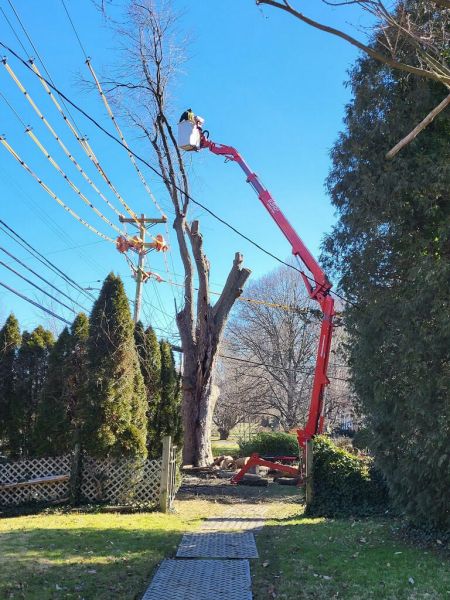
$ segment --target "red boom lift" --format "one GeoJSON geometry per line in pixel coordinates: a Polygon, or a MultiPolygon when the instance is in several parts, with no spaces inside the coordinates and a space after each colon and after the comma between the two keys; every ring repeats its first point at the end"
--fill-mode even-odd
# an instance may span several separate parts
{"type": "Polygon", "coordinates": [[[271,195],[235,148],[214,142],[209,139],[208,132],[202,130],[203,119],[194,117],[189,124],[184,119],[179,125],[179,146],[186,150],[208,149],[214,154],[225,157],[226,161],[236,162],[244,172],[248,181],[260,200],[291,245],[293,253],[310,274],[300,273],[310,298],[318,302],[323,316],[321,325],[318,349],[308,418],[304,428],[297,430],[298,443],[303,452],[302,466],[299,472],[296,468],[264,459],[254,453],[240,472],[231,479],[232,483],[237,483],[252,466],[259,465],[294,475],[300,475],[300,481],[304,477],[306,442],[323,431],[324,419],[324,391],[329,382],[327,372],[333,327],[334,301],[330,293],[332,286],[319,264],[306,247],[299,236],[290,224],[271,195]],[[186,140],[186,127],[188,132],[188,137],[186,140]]]}

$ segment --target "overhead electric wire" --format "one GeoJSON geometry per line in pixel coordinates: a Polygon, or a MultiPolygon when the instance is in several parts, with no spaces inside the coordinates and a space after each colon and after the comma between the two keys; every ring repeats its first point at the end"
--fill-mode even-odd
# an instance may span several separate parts
{"type": "Polygon", "coordinates": [[[130,152],[128,144],[118,123],[113,112],[106,96],[103,91],[102,87],[90,60],[82,43],[74,23],[71,17],[64,0],[60,0],[82,51],[84,55],[86,64],[91,74],[98,91],[106,109],[119,135],[122,142],[127,149],[129,157],[146,191],[154,204],[163,217],[163,218],[167,218],[162,209],[159,205],[150,188],[142,172],[136,162],[132,153],[130,152]]]}
{"type": "MultiPolygon", "coordinates": [[[[69,150],[55,130],[43,114],[8,63],[4,58],[3,64],[11,77],[19,89],[24,95],[32,107],[35,112],[62,149],[64,153],[75,166],[84,178],[115,213],[119,218],[122,214],[116,209],[102,193],[87,174],[69,150]]],[[[29,130],[20,116],[2,93],[2,95],[4,100],[27,130],[29,130]]],[[[77,135],[75,129],[73,129],[74,135],[77,135]]]]}
{"type": "Polygon", "coordinates": [[[80,38],[70,15],[65,3],[64,0],[61,0],[63,6],[71,25],[79,44],[82,51],[87,61],[88,57],[80,38]]]}
{"type": "MultiPolygon", "coordinates": [[[[20,17],[11,0],[8,0],[9,5],[13,12],[20,26],[26,37],[47,75],[47,76],[54,86],[54,80],[53,80],[39,52],[20,17]]],[[[14,28],[11,23],[7,20],[14,34],[19,41],[20,45],[23,46],[14,28]]],[[[61,100],[66,108],[67,112],[71,117],[75,124],[76,123],[74,118],[71,114],[66,104],[64,104],[64,100],[61,96],[61,100]]],[[[25,50],[26,55],[30,54],[25,50]]]]}
{"type": "Polygon", "coordinates": [[[145,189],[155,206],[161,214],[163,218],[167,218],[150,189],[150,188],[132,153],[120,127],[117,121],[106,97],[89,58],[87,58],[86,63],[91,74],[108,113],[115,127],[124,146],[126,147],[128,155],[145,189]]]}
{"type": "Polygon", "coordinates": [[[40,262],[62,278],[75,290],[84,294],[89,300],[95,300],[95,297],[87,291],[75,281],[66,274],[58,267],[30,244],[11,227],[0,218],[0,229],[31,254],[40,262]],[[8,230],[6,232],[4,228],[8,230]]]}
{"type": "MultiPolygon", "coordinates": [[[[240,296],[235,299],[238,301],[267,306],[273,308],[277,308],[282,310],[295,312],[300,314],[301,313],[314,313],[315,309],[308,308],[304,308],[272,302],[254,298],[250,298],[242,296],[240,296]]],[[[159,283],[166,283],[174,287],[184,288],[184,284],[173,281],[174,280],[160,278],[159,274],[157,279],[155,280],[159,283]]],[[[210,290],[209,289],[209,293],[213,295],[220,296],[221,292],[210,290]]],[[[197,291],[200,289],[194,286],[193,290],[197,291]]]]}
{"type": "Polygon", "coordinates": [[[84,219],[81,217],[60,199],[27,164],[20,157],[2,135],[0,137],[0,142],[5,148],[16,160],[39,184],[57,203],[73,217],[91,231],[106,241],[115,244],[115,240],[104,234],[91,225],[84,219]]]}
{"type": "MultiPolygon", "coordinates": [[[[223,358],[241,362],[251,364],[255,366],[277,369],[278,370],[293,372],[301,372],[313,375],[315,368],[308,369],[286,369],[285,367],[279,366],[253,361],[252,360],[229,356],[230,355],[219,354],[220,357],[223,358]]],[[[349,380],[337,377],[332,376],[328,376],[328,378],[345,382],[349,382],[349,380]]]]}
{"type": "MultiPolygon", "coordinates": [[[[147,161],[131,149],[129,150],[139,161],[145,165],[164,181],[169,183],[191,201],[195,204],[199,206],[220,222],[239,236],[247,241],[255,247],[278,262],[304,275],[309,280],[317,285],[321,285],[315,279],[293,265],[283,260],[253,240],[216,214],[216,213],[194,198],[176,184],[171,182],[161,173],[147,161]]],[[[46,81],[46,83],[68,102],[75,109],[92,123],[107,136],[125,149],[127,149],[125,145],[105,128],[83,109],[70,99],[50,82],[46,81]]],[[[0,45],[18,59],[27,69],[32,69],[23,58],[3,42],[0,41],[0,45]]],[[[337,292],[331,291],[329,292],[352,306],[359,307],[356,303],[346,298],[337,292]]]]}
{"type": "MultiPolygon", "coordinates": [[[[38,77],[42,85],[49,96],[68,127],[76,139],[103,179],[125,209],[128,214],[138,223],[138,219],[136,214],[123,198],[111,181],[98,159],[88,141],[87,138],[82,138],[75,127],[71,122],[64,112],[61,106],[49,87],[49,85],[33,61],[30,61],[31,68],[38,77]]],[[[120,215],[119,211],[102,196],[102,197],[119,217],[120,215]]]]}
{"type": "MultiPolygon", "coordinates": [[[[86,138],[82,138],[73,116],[70,112],[64,100],[63,96],[59,93],[49,72],[45,65],[43,60],[26,29],[20,17],[11,0],[7,0],[16,17],[21,27],[46,73],[53,88],[61,99],[61,101],[74,124],[70,122],[57,100],[45,84],[43,78],[33,60],[29,61],[34,72],[39,77],[41,82],[68,126],[79,143],[102,177],[119,200],[131,217],[137,221],[137,217],[133,210],[131,209],[114,186],[96,157],[86,138]]],[[[7,22],[27,55],[28,53],[25,48],[11,23],[4,12],[2,11],[7,22]]],[[[102,197],[114,211],[120,214],[109,202],[102,194],[102,197]]]]}
{"type": "Polygon", "coordinates": [[[10,266],[0,260],[0,265],[1,265],[37,289],[56,302],[69,310],[76,315],[76,311],[52,295],[23,275],[21,274],[10,266]]]}
{"type": "Polygon", "coordinates": [[[66,174],[55,160],[51,156],[45,147],[41,143],[37,137],[29,127],[25,131],[45,156],[50,163],[58,172],[81,199],[86,204],[94,211],[97,216],[98,216],[114,230],[121,235],[126,236],[126,233],[119,228],[97,209],[92,203],[71,180],[66,174]]]}
{"type": "Polygon", "coordinates": [[[7,250],[0,246],[0,250],[6,254],[41,280],[60,294],[65,297],[73,303],[77,305],[85,311],[87,310],[80,304],[69,296],[64,292],[36,272],[7,250]]]}
{"type": "Polygon", "coordinates": [[[17,290],[0,281],[0,285],[24,300],[35,306],[41,310],[60,320],[68,325],[71,325],[71,323],[62,317],[38,303],[17,291],[17,290]]]}

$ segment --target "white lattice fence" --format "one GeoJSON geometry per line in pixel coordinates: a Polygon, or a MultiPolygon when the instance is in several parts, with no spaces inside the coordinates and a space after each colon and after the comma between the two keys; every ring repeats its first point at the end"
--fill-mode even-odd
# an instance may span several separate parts
{"type": "Polygon", "coordinates": [[[132,502],[151,504],[155,504],[159,502],[161,471],[161,460],[150,460],[139,462],[122,459],[110,460],[102,460],[85,457],[83,461],[83,478],[81,490],[82,497],[89,501],[105,501],[115,504],[126,504],[132,502]]]}
{"type": "Polygon", "coordinates": [[[68,497],[69,491],[69,484],[67,479],[56,481],[46,481],[39,483],[31,483],[37,481],[54,476],[69,476],[71,457],[67,455],[61,457],[29,459],[8,462],[0,465],[0,505],[6,506],[17,505],[32,501],[49,501],[62,500],[68,497]]]}

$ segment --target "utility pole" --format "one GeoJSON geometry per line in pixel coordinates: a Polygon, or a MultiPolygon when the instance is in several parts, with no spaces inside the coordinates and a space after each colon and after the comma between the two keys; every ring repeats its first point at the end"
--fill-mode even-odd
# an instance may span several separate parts
{"type": "Polygon", "coordinates": [[[138,253],[138,263],[136,275],[136,286],[133,319],[136,324],[139,321],[142,302],[142,285],[144,282],[143,278],[145,262],[145,257],[152,245],[145,242],[147,228],[155,224],[167,222],[167,218],[146,218],[143,213],[139,219],[126,218],[122,216],[119,219],[121,223],[127,223],[135,225],[139,230],[139,238],[142,242],[142,246],[138,253]]]}

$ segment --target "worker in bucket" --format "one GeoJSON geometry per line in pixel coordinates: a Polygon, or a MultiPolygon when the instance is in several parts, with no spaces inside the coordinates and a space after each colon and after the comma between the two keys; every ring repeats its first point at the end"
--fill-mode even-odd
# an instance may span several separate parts
{"type": "Polygon", "coordinates": [[[180,123],[184,121],[190,121],[194,123],[195,123],[195,116],[191,108],[188,108],[187,110],[183,112],[181,116],[179,121],[180,123]]]}
{"type": "Polygon", "coordinates": [[[204,125],[204,120],[203,118],[199,116],[194,114],[191,108],[188,108],[187,110],[183,112],[180,118],[179,123],[186,121],[188,121],[192,122],[195,126],[201,130],[203,123],[204,125]]]}

